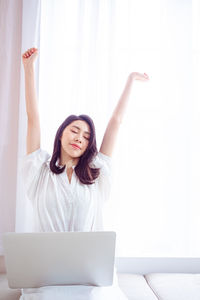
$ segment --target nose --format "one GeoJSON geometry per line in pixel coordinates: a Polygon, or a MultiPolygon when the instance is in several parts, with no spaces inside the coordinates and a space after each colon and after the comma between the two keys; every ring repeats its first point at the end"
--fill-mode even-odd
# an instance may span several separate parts
{"type": "Polygon", "coordinates": [[[75,141],[79,142],[80,144],[82,141],[81,136],[79,135],[75,137],[75,141]]]}

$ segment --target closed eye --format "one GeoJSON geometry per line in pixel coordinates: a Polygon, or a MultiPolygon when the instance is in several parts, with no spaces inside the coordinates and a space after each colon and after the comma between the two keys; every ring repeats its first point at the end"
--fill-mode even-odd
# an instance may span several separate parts
{"type": "MultiPolygon", "coordinates": [[[[77,134],[78,132],[71,129],[71,133],[72,132],[77,134]]],[[[87,140],[89,140],[91,138],[85,137],[83,137],[87,140]]]]}

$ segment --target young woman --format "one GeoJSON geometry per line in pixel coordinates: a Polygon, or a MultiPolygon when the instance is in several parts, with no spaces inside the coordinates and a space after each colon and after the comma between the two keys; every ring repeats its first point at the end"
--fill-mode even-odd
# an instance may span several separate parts
{"type": "MultiPolygon", "coordinates": [[[[22,56],[25,74],[25,91],[27,118],[28,122],[27,139],[27,154],[22,160],[22,174],[27,196],[33,205],[35,231],[43,232],[48,231],[92,231],[103,230],[102,218],[103,204],[109,198],[110,187],[111,159],[117,135],[127,104],[132,84],[135,80],[148,81],[149,79],[148,75],[135,72],[131,73],[128,77],[126,85],[108,124],[104,136],[99,152],[96,146],[95,128],[93,122],[89,116],[85,115],[76,116],[74,115],[69,116],[58,128],[54,143],[54,147],[52,156],[40,148],[40,124],[35,85],[34,70],[34,63],[38,53],[37,48],[30,48],[22,56]]],[[[51,300],[62,300],[95,299],[108,300],[127,299],[118,287],[115,274],[114,284],[110,287],[79,286],[45,287],[37,289],[23,289],[20,300],[42,300],[46,299],[51,300]]]]}

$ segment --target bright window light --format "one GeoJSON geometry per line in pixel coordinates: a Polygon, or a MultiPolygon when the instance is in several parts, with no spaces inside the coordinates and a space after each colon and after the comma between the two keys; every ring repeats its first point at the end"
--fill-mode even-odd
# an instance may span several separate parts
{"type": "Polygon", "coordinates": [[[151,77],[149,82],[134,82],[127,111],[119,134],[113,160],[113,185],[111,198],[105,209],[105,229],[117,231],[117,256],[182,257],[198,256],[200,252],[200,241],[197,228],[200,227],[199,215],[200,149],[200,121],[199,89],[198,85],[200,64],[199,19],[197,13],[198,1],[182,1],[146,0],[136,1],[132,0],[114,1],[68,1],[42,0],[40,60],[40,83],[39,92],[42,134],[42,147],[51,153],[55,134],[58,127],[69,114],[89,114],[93,119],[96,127],[98,147],[99,147],[107,124],[121,94],[128,76],[131,71],[145,72],[151,77]]]}

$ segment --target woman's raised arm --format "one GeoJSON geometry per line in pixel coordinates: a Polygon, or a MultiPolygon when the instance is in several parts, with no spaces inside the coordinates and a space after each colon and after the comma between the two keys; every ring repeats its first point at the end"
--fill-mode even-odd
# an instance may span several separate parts
{"type": "Polygon", "coordinates": [[[100,149],[101,150],[99,151],[108,156],[111,156],[113,152],[115,143],[119,129],[121,123],[127,106],[130,93],[132,85],[134,80],[148,81],[149,79],[148,75],[145,72],[144,74],[136,72],[132,72],[129,76],[126,83],[125,87],[121,96],[114,111],[106,129],[100,149]]]}
{"type": "Polygon", "coordinates": [[[38,52],[37,48],[32,48],[28,50],[22,55],[22,59],[24,67],[25,77],[25,90],[26,108],[28,125],[27,128],[27,154],[31,153],[40,148],[40,123],[38,107],[37,100],[35,83],[34,64],[36,58],[38,54],[38,52]]]}

